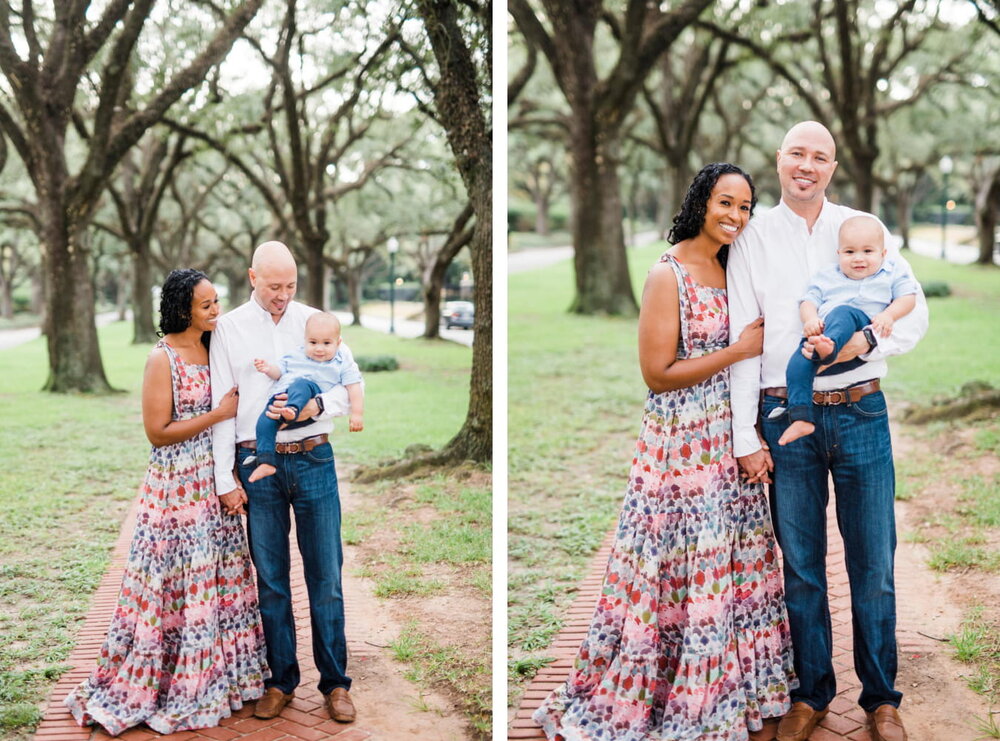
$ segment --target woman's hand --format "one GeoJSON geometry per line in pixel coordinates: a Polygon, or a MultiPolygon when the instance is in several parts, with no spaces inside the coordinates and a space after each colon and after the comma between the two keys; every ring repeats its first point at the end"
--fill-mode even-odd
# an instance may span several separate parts
{"type": "Polygon", "coordinates": [[[222,397],[216,410],[220,420],[224,420],[232,418],[236,416],[238,405],[238,390],[235,385],[222,397]]]}
{"type": "Polygon", "coordinates": [[[761,317],[748,324],[743,330],[734,346],[744,359],[757,356],[762,353],[764,333],[764,319],[761,317]]]}

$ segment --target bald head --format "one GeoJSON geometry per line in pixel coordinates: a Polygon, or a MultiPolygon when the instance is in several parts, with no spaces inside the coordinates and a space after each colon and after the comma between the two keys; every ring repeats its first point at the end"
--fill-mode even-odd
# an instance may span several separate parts
{"type": "Polygon", "coordinates": [[[288,247],[279,241],[268,241],[261,244],[255,249],[252,260],[251,269],[258,273],[273,267],[285,267],[290,264],[294,269],[295,261],[288,247]]]}
{"type": "Polygon", "coordinates": [[[796,124],[789,129],[782,141],[780,150],[784,151],[798,143],[807,142],[812,145],[821,147],[828,150],[831,160],[836,160],[836,147],[834,139],[827,127],[817,121],[804,121],[796,124]]]}
{"type": "Polygon", "coordinates": [[[297,270],[295,261],[289,249],[283,243],[275,241],[267,241],[256,247],[249,272],[249,277],[254,290],[254,298],[260,306],[268,312],[277,323],[294,297],[297,286],[297,270]]]}
{"type": "Polygon", "coordinates": [[[334,334],[339,337],[341,330],[341,323],[338,317],[332,313],[324,311],[319,311],[310,315],[307,320],[306,327],[307,331],[323,332],[334,334]]]}

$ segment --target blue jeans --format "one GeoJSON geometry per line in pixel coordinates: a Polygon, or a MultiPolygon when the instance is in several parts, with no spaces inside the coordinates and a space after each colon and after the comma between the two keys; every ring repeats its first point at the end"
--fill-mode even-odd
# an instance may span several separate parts
{"type": "Polygon", "coordinates": [[[883,704],[899,705],[902,694],[894,689],[897,664],[894,558],[896,539],[894,516],[894,473],[887,409],[883,394],[877,391],[849,404],[813,407],[816,431],[783,447],[777,441],[790,422],[786,413],[769,416],[786,402],[770,395],[763,398],[761,429],[774,461],[771,507],[776,535],[783,553],[785,589],[794,653],[794,665],[801,685],[791,693],[793,702],[803,701],[820,711],[836,696],[835,670],[832,662],[832,634],[826,582],[828,474],[833,476],[838,526],[843,540],[852,604],[854,667],[862,686],[859,703],[868,712],[883,704]]]}
{"type": "Polygon", "coordinates": [[[300,681],[290,583],[290,509],[294,511],[299,551],[301,555],[309,599],[314,661],[320,674],[319,691],[325,695],[338,687],[350,688],[352,679],[346,674],[347,652],[341,573],[343,560],[339,493],[332,446],[327,442],[308,452],[278,455],[275,474],[252,483],[247,481],[249,469],[241,463],[255,451],[237,447],[238,470],[248,497],[247,532],[252,559],[257,572],[259,600],[271,677],[264,684],[290,694],[300,681]]]}
{"type": "MultiPolygon", "coordinates": [[[[285,423],[284,419],[272,419],[266,415],[267,406],[259,417],[256,426],[257,457],[256,464],[268,464],[276,467],[277,461],[275,450],[276,436],[280,425],[285,423]]],[[[294,407],[298,412],[316,396],[323,391],[315,382],[307,379],[301,378],[292,382],[286,391],[287,395],[286,407],[294,407]]],[[[286,424],[286,429],[293,429],[313,423],[312,419],[290,422],[286,424]]],[[[269,407],[274,401],[273,395],[268,402],[269,407]]]]}
{"type": "MultiPolygon", "coordinates": [[[[786,380],[788,391],[788,414],[791,421],[803,421],[814,422],[812,411],[812,396],[813,382],[817,369],[823,362],[814,351],[811,361],[802,355],[801,346],[806,341],[805,337],[789,360],[786,370],[786,380]]],[[[836,357],[840,350],[855,332],[859,331],[870,324],[870,319],[866,313],[850,305],[840,305],[831,310],[824,320],[824,334],[834,342],[834,349],[830,358],[836,357]]],[[[848,371],[864,363],[859,357],[850,361],[833,365],[824,371],[822,375],[834,375],[848,371]]]]}

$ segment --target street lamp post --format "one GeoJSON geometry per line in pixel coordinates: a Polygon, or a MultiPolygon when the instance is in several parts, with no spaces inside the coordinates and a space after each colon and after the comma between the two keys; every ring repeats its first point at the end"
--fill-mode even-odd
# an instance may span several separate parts
{"type": "Polygon", "coordinates": [[[399,243],[398,239],[394,237],[390,237],[387,242],[387,246],[390,257],[390,321],[389,334],[395,334],[394,319],[395,280],[395,258],[399,248],[399,243]]]}
{"type": "Polygon", "coordinates": [[[948,188],[949,176],[953,169],[954,164],[951,156],[945,155],[939,160],[939,167],[942,173],[943,177],[942,212],[941,210],[941,259],[946,260],[946,227],[948,216],[947,208],[948,200],[948,188]]]}

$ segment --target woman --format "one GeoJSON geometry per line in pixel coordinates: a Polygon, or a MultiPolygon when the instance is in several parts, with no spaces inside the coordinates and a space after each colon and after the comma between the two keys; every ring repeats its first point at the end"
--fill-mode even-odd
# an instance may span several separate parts
{"type": "Polygon", "coordinates": [[[211,410],[208,358],[209,340],[220,312],[216,291],[203,272],[187,269],[172,271],[162,288],[160,311],[160,341],[147,359],[142,388],[142,407],[145,432],[153,446],[140,497],[135,530],[115,612],[95,670],[64,702],[81,725],[100,724],[113,736],[141,722],[161,733],[214,726],[247,701],[260,698],[268,672],[256,596],[243,530],[238,516],[222,513],[214,489],[211,426],[236,415],[237,391],[231,388],[217,408],[211,410]]]}
{"type": "Polygon", "coordinates": [[[790,642],[770,519],[761,485],[741,483],[732,450],[728,365],[762,353],[763,323],[758,319],[730,346],[724,263],[728,246],[746,225],[756,202],[751,178],[734,165],[719,163],[706,166],[694,179],[668,238],[673,245],[648,274],[639,319],[639,355],[643,377],[650,389],[612,553],[592,623],[567,682],[551,694],[533,716],[551,739],[627,741],[746,741],[749,730],[761,730],[764,718],[781,716],[788,710],[791,670],[790,642]]]}

